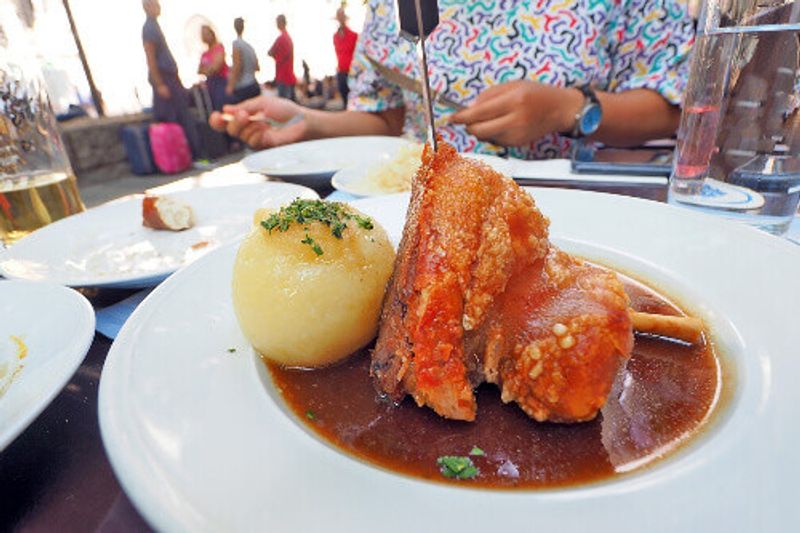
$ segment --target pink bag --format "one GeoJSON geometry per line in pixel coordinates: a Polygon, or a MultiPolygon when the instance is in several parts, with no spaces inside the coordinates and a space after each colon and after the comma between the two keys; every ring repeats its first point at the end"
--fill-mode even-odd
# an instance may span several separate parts
{"type": "Polygon", "coordinates": [[[192,161],[191,152],[184,132],[180,125],[175,123],[156,123],[149,126],[149,135],[152,153],[155,164],[162,173],[169,174],[179,173],[190,168],[192,161]]]}

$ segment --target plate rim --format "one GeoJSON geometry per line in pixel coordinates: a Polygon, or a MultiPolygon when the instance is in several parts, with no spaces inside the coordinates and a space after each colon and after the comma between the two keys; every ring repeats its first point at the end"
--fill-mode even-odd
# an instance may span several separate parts
{"type": "Polygon", "coordinates": [[[19,435],[26,430],[62,391],[83,362],[93,342],[95,335],[96,317],[92,306],[86,297],[73,289],[55,283],[8,279],[0,281],[0,287],[7,283],[24,288],[36,287],[51,292],[58,292],[69,296],[65,296],[74,303],[74,312],[77,319],[79,328],[74,336],[72,345],[61,349],[62,357],[70,357],[69,363],[65,368],[64,374],[60,378],[57,385],[39,397],[32,408],[13,425],[0,430],[0,453],[14,442],[19,435]]]}
{"type": "Polygon", "coordinates": [[[397,142],[398,146],[411,141],[400,136],[382,135],[355,135],[349,136],[315,139],[263,149],[249,154],[241,160],[241,164],[250,172],[280,178],[305,178],[309,180],[326,180],[343,167],[334,166],[338,168],[331,167],[309,171],[266,170],[254,163],[260,157],[267,153],[280,154],[285,151],[290,152],[298,150],[319,148],[319,145],[334,144],[349,142],[371,142],[376,139],[386,142],[397,142]]]}

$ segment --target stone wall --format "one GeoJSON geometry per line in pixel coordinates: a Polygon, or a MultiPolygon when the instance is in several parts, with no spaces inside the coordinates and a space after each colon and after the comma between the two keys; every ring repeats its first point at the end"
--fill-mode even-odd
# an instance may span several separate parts
{"type": "Polygon", "coordinates": [[[117,166],[122,162],[126,162],[127,158],[121,139],[121,130],[124,126],[152,122],[151,114],[139,114],[114,117],[93,118],[87,117],[78,118],[59,124],[63,140],[73,168],[79,179],[81,175],[96,171],[105,167],[117,166]]]}

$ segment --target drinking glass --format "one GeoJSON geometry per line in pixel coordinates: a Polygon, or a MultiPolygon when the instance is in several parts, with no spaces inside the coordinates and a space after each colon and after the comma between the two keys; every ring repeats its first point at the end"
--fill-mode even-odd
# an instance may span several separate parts
{"type": "Polygon", "coordinates": [[[800,196],[800,0],[707,0],[701,11],[669,188],[669,202],[675,204],[736,219],[778,235],[785,234],[795,216],[800,196]]]}
{"type": "Polygon", "coordinates": [[[0,0],[0,246],[9,245],[40,227],[84,209],[73,173],[61,139],[45,88],[39,64],[32,41],[32,14],[24,12],[24,3],[13,0],[0,0]]]}

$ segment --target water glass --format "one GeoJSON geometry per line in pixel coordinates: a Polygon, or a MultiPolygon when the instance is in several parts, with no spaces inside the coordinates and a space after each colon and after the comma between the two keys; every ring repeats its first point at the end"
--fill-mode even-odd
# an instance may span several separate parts
{"type": "Polygon", "coordinates": [[[669,189],[669,203],[722,215],[741,221],[778,235],[785,234],[795,216],[800,198],[800,61],[800,0],[707,0],[701,13],[681,121],[669,189]]]}

